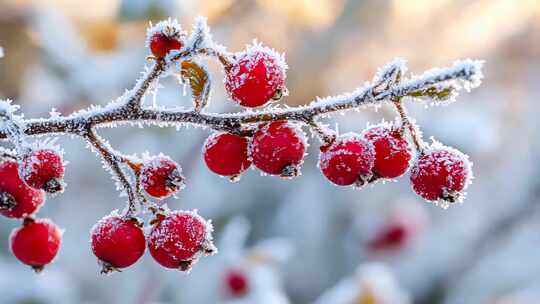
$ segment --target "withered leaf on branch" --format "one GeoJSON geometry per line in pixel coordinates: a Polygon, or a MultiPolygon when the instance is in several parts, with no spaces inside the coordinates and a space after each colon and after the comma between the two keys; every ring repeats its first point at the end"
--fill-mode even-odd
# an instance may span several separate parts
{"type": "Polygon", "coordinates": [[[195,110],[198,111],[202,110],[207,104],[209,99],[210,91],[210,87],[211,83],[208,70],[204,67],[192,61],[183,61],[181,64],[181,77],[186,81],[188,81],[191,91],[193,97],[195,110]]]}

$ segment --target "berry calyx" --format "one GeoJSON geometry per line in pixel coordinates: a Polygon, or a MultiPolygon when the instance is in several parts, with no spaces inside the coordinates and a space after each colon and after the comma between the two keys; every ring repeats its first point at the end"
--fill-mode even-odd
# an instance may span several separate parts
{"type": "Polygon", "coordinates": [[[226,272],[225,277],[225,285],[229,294],[235,297],[239,297],[244,295],[248,292],[249,288],[249,283],[247,275],[242,270],[231,269],[226,272]]]}
{"type": "Polygon", "coordinates": [[[401,176],[407,171],[411,157],[411,151],[407,141],[398,130],[393,129],[390,125],[380,125],[374,126],[364,131],[363,136],[374,145],[375,153],[375,160],[373,168],[374,177],[387,178],[395,178],[401,176]]]}
{"type": "Polygon", "coordinates": [[[249,159],[248,146],[248,139],[231,133],[215,133],[208,137],[203,148],[203,154],[205,162],[208,168],[215,173],[224,176],[234,177],[246,170],[251,166],[251,160],[249,159]]]}
{"type": "Polygon", "coordinates": [[[182,271],[188,271],[201,255],[212,255],[217,251],[212,242],[212,225],[195,212],[181,211],[173,211],[166,215],[162,215],[158,217],[148,237],[148,245],[149,251],[153,258],[161,265],[167,268],[178,269],[182,271]]]}
{"type": "Polygon", "coordinates": [[[44,203],[44,196],[42,191],[30,187],[23,182],[19,177],[18,166],[17,162],[13,160],[5,160],[0,163],[0,214],[13,218],[22,218],[31,215],[37,211],[40,206],[44,203]]]}
{"type": "Polygon", "coordinates": [[[466,155],[452,148],[445,147],[441,146],[428,149],[421,154],[412,168],[410,178],[414,191],[423,198],[429,201],[439,201],[442,207],[446,208],[449,203],[459,202],[463,199],[464,191],[468,185],[472,177],[471,165],[466,155]]]}
{"type": "Polygon", "coordinates": [[[184,178],[181,172],[181,167],[169,158],[164,156],[157,156],[146,160],[143,163],[140,170],[141,184],[146,192],[153,197],[163,199],[180,190],[184,187],[184,178]]]}
{"type": "Polygon", "coordinates": [[[370,181],[372,177],[372,170],[375,159],[375,151],[372,144],[359,135],[352,133],[339,136],[332,144],[321,146],[319,157],[319,167],[326,178],[336,185],[343,186],[353,185],[361,186],[370,181]]]}
{"type": "Polygon", "coordinates": [[[41,271],[45,265],[50,264],[57,254],[60,246],[62,236],[62,232],[53,222],[48,219],[33,219],[27,218],[21,227],[14,229],[11,234],[10,239],[11,250],[15,257],[23,263],[32,267],[37,272],[41,271]]]}
{"type": "Polygon", "coordinates": [[[286,121],[274,121],[276,122],[265,123],[260,125],[254,135],[250,147],[250,153],[252,157],[253,164],[259,169],[267,174],[276,175],[283,177],[293,177],[299,174],[299,168],[303,161],[306,145],[304,136],[301,130],[286,121]]]}
{"type": "Polygon", "coordinates": [[[64,185],[63,181],[64,171],[64,164],[60,153],[52,149],[37,149],[29,152],[22,157],[21,173],[25,183],[31,187],[38,189],[41,189],[49,193],[55,193],[63,191],[64,185]]]}
{"type": "Polygon", "coordinates": [[[117,215],[112,215],[104,218],[94,225],[91,231],[91,244],[92,250],[102,266],[101,273],[109,273],[113,271],[133,265],[144,253],[146,245],[145,237],[138,220],[134,218],[124,219],[117,215]]]}
{"type": "Polygon", "coordinates": [[[259,45],[252,46],[246,51],[237,55],[234,62],[227,68],[226,72],[225,87],[231,98],[240,105],[246,107],[256,107],[264,105],[272,99],[280,99],[282,95],[286,90],[285,85],[285,74],[286,66],[281,55],[270,49],[259,45]]]}

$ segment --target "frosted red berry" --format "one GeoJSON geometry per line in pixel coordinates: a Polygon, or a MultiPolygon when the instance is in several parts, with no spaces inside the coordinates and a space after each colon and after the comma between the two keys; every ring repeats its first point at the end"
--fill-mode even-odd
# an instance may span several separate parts
{"type": "Polygon", "coordinates": [[[44,266],[52,262],[57,254],[61,243],[62,233],[60,229],[51,221],[47,219],[26,219],[21,227],[14,229],[11,234],[10,240],[11,250],[15,257],[23,263],[30,266],[37,271],[42,270],[44,266]]]}
{"type": "Polygon", "coordinates": [[[141,181],[144,190],[151,196],[158,198],[165,198],[182,189],[184,185],[184,178],[181,172],[180,166],[169,158],[162,156],[156,156],[144,161],[140,169],[141,181]]]}
{"type": "Polygon", "coordinates": [[[463,192],[467,186],[472,174],[470,170],[471,166],[466,156],[454,149],[444,147],[440,148],[430,149],[421,154],[412,168],[410,178],[414,191],[423,198],[429,201],[437,201],[442,200],[450,203],[460,201],[463,196],[463,192]]]}
{"type": "Polygon", "coordinates": [[[26,184],[34,188],[44,190],[50,193],[55,193],[63,190],[64,163],[60,153],[52,149],[40,149],[31,151],[22,157],[21,173],[26,184]]]}
{"type": "Polygon", "coordinates": [[[148,239],[148,245],[149,251],[153,258],[161,265],[167,268],[178,269],[184,271],[189,270],[201,255],[206,255],[213,254],[216,250],[212,242],[212,226],[201,217],[193,212],[179,211],[175,211],[165,215],[158,215],[157,223],[153,226],[148,239]]]}
{"type": "Polygon", "coordinates": [[[161,32],[155,32],[150,38],[149,46],[152,53],[155,57],[160,58],[166,56],[169,51],[181,49],[183,46],[183,42],[178,38],[180,37],[166,35],[165,33],[161,32]]]}
{"type": "Polygon", "coordinates": [[[276,122],[265,123],[260,125],[254,135],[250,147],[250,153],[252,157],[253,164],[262,171],[268,174],[275,175],[279,175],[283,177],[291,177],[299,174],[299,168],[303,160],[306,147],[304,136],[301,130],[286,121],[274,121],[276,122]]]}
{"type": "Polygon", "coordinates": [[[245,295],[249,289],[249,279],[244,271],[233,269],[231,269],[226,272],[225,277],[225,285],[229,294],[233,296],[238,297],[245,295]]]}
{"type": "Polygon", "coordinates": [[[326,178],[335,184],[340,186],[355,185],[360,186],[369,181],[372,176],[371,171],[373,167],[375,159],[375,153],[373,145],[362,137],[353,133],[340,136],[332,143],[328,145],[321,146],[321,152],[319,156],[319,167],[326,178]]]}
{"type": "Polygon", "coordinates": [[[375,151],[375,160],[373,170],[375,177],[390,178],[395,178],[401,176],[407,171],[411,157],[411,151],[407,140],[402,136],[398,130],[394,130],[391,126],[379,125],[367,129],[363,134],[365,138],[373,144],[375,151]]]}
{"type": "Polygon", "coordinates": [[[102,219],[91,229],[91,245],[93,253],[99,260],[103,267],[101,273],[107,273],[116,269],[129,267],[137,261],[144,253],[146,245],[145,236],[137,219],[125,219],[113,214],[102,219]]]}
{"type": "Polygon", "coordinates": [[[18,166],[17,162],[13,160],[5,160],[0,163],[0,213],[6,217],[17,218],[22,218],[31,215],[37,211],[40,206],[44,203],[44,196],[42,191],[27,186],[19,177],[18,166]]]}
{"type": "Polygon", "coordinates": [[[238,56],[226,72],[225,87],[232,99],[244,107],[256,107],[264,105],[272,99],[279,99],[285,90],[285,66],[281,57],[277,54],[269,49],[263,48],[259,46],[254,46],[238,56]]]}
{"type": "Polygon", "coordinates": [[[206,165],[214,173],[224,176],[236,176],[249,168],[251,164],[248,152],[248,139],[231,133],[213,133],[206,141],[203,150],[203,154],[206,165]]]}

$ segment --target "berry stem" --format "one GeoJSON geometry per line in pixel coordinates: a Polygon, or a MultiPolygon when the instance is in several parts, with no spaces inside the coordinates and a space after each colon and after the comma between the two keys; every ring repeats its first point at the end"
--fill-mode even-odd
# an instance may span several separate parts
{"type": "Polygon", "coordinates": [[[316,134],[322,144],[325,145],[331,144],[336,138],[336,136],[335,132],[331,130],[324,125],[319,122],[315,119],[312,119],[308,121],[308,123],[311,131],[315,134],[316,134]]]}
{"type": "Polygon", "coordinates": [[[111,172],[115,178],[120,184],[127,195],[128,199],[128,205],[124,216],[127,218],[134,216],[137,211],[136,205],[137,201],[135,194],[136,193],[131,184],[128,178],[125,174],[120,165],[125,158],[121,156],[115,151],[110,146],[106,141],[96,134],[94,130],[90,128],[87,132],[85,137],[90,144],[97,150],[102,157],[103,161],[111,168],[111,172]]]}
{"type": "Polygon", "coordinates": [[[402,98],[394,98],[392,101],[400,117],[402,125],[402,128],[406,128],[409,132],[416,150],[419,154],[423,154],[423,141],[420,134],[417,130],[415,124],[410,121],[407,111],[402,102],[402,98]]]}

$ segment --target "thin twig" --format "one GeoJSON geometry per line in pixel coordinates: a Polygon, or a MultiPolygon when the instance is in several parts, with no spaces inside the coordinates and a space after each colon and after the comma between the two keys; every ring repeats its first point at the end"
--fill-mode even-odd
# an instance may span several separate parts
{"type": "Polygon", "coordinates": [[[400,98],[393,99],[393,103],[401,119],[402,127],[407,128],[409,132],[417,152],[421,154],[423,151],[423,141],[420,134],[417,130],[415,125],[410,120],[407,112],[405,108],[402,103],[402,99],[400,98]]]}
{"type": "Polygon", "coordinates": [[[125,217],[129,217],[134,216],[137,210],[136,206],[137,202],[135,194],[135,191],[120,165],[123,158],[118,156],[118,153],[116,152],[110,147],[105,142],[100,136],[96,134],[92,128],[89,128],[85,136],[86,140],[97,150],[102,157],[103,161],[111,168],[112,172],[116,178],[120,183],[127,195],[128,199],[128,207],[125,214],[125,217]]]}

